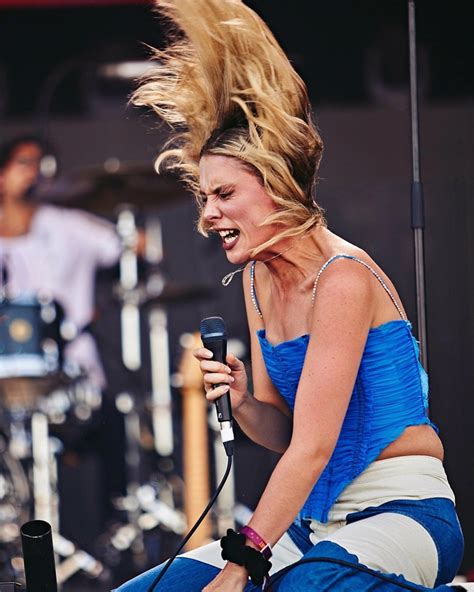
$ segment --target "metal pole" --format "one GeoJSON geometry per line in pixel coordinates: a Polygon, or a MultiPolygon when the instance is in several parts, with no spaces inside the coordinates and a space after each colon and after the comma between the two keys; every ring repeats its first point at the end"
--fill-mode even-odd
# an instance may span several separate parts
{"type": "Polygon", "coordinates": [[[420,172],[419,124],[416,43],[415,6],[414,0],[408,0],[409,47],[410,91],[411,133],[412,157],[411,213],[412,225],[414,236],[415,262],[416,292],[418,331],[421,361],[426,371],[428,370],[426,304],[425,282],[424,231],[425,226],[423,186],[421,181],[420,172]]]}
{"type": "Polygon", "coordinates": [[[117,217],[117,232],[120,238],[123,250],[120,259],[120,281],[122,301],[121,320],[122,359],[125,367],[132,371],[140,370],[141,364],[140,310],[139,306],[140,300],[138,288],[138,264],[135,249],[137,238],[137,230],[135,222],[135,215],[131,207],[123,203],[117,217]]]}

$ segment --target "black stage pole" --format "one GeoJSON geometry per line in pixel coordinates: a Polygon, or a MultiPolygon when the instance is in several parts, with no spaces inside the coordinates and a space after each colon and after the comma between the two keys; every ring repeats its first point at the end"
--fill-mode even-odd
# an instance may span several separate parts
{"type": "Polygon", "coordinates": [[[411,223],[414,234],[415,262],[416,290],[418,337],[420,345],[421,362],[427,372],[428,370],[426,308],[425,277],[424,240],[424,229],[425,225],[423,188],[420,176],[419,122],[416,47],[415,0],[408,0],[409,50],[410,84],[411,141],[412,149],[412,174],[411,197],[411,223]]]}

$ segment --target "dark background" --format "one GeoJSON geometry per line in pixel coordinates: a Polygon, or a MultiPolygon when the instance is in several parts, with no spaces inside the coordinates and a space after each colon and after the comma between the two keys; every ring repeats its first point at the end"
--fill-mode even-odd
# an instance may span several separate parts
{"type": "MultiPolygon", "coordinates": [[[[62,2],[79,6],[35,8],[0,8],[0,49],[5,78],[6,102],[6,117],[31,116],[38,107],[40,95],[53,71],[62,68],[63,75],[52,101],[52,110],[57,114],[85,115],[90,96],[91,73],[98,61],[146,56],[145,44],[160,46],[163,41],[157,18],[151,16],[151,3],[105,6],[106,2],[76,2],[62,2]]],[[[375,48],[384,51],[384,79],[395,88],[407,81],[406,3],[399,0],[389,0],[382,3],[375,0],[339,0],[335,2],[309,2],[305,0],[294,0],[290,6],[285,2],[272,0],[254,0],[248,3],[263,16],[306,81],[316,104],[345,105],[366,104],[371,97],[366,83],[367,53],[375,48]]],[[[473,97],[473,80],[468,67],[473,51],[472,25],[474,8],[470,0],[459,0],[451,7],[438,1],[417,0],[418,43],[428,55],[423,56],[425,94],[432,102],[473,97]]],[[[4,2],[8,7],[16,3],[4,2]]]]}
{"type": "MultiPolygon", "coordinates": [[[[268,23],[308,85],[326,147],[317,197],[326,210],[330,228],[368,251],[382,265],[397,286],[416,330],[413,241],[410,225],[411,150],[407,93],[408,83],[406,4],[400,1],[377,2],[373,0],[324,2],[266,0],[249,2],[268,23]]],[[[473,145],[472,2],[464,0],[451,4],[418,0],[417,11],[420,87],[421,169],[426,201],[426,229],[425,234],[429,361],[432,419],[439,427],[446,451],[446,469],[456,494],[459,513],[466,537],[466,554],[460,573],[474,569],[473,455],[474,381],[474,266],[473,145]]],[[[163,43],[161,29],[148,4],[50,8],[2,8],[0,4],[0,139],[29,131],[46,131],[57,149],[62,171],[103,163],[108,158],[151,163],[166,135],[155,119],[125,104],[132,84],[100,79],[97,65],[128,59],[141,59],[148,54],[142,43],[159,46],[163,43]]],[[[174,201],[144,206],[137,203],[143,221],[153,213],[159,216],[164,227],[165,257],[163,269],[172,281],[213,284],[214,294],[205,300],[168,305],[172,371],[180,362],[179,335],[197,329],[202,317],[219,313],[226,319],[230,335],[248,343],[239,278],[224,289],[219,280],[230,269],[217,241],[203,239],[194,230],[195,211],[192,202],[183,194],[174,201]]],[[[126,376],[120,365],[118,305],[112,294],[118,270],[109,270],[99,276],[97,300],[100,314],[95,330],[108,376],[110,398],[127,384],[145,401],[150,377],[146,366],[139,376],[126,376]]],[[[239,437],[236,464],[237,500],[252,508],[275,459],[239,437]]],[[[101,517],[99,509],[94,521],[69,491],[66,496],[63,521],[68,535],[93,551],[101,517]],[[80,513],[90,517],[87,529],[80,513]]],[[[174,463],[180,473],[180,398],[177,390],[174,399],[177,449],[174,463]]],[[[68,471],[69,484],[81,480],[81,472],[68,471]]],[[[92,473],[101,473],[93,458],[86,458],[92,473]]],[[[92,487],[87,502],[93,505],[96,494],[92,487]]],[[[161,460],[147,457],[148,467],[161,460]]]]}

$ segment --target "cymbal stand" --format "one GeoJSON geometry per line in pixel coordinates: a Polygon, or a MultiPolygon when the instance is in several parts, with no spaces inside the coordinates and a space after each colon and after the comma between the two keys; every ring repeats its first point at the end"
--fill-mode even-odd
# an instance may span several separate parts
{"type": "Polygon", "coordinates": [[[139,447],[140,435],[140,418],[136,406],[135,400],[132,394],[127,392],[122,392],[116,398],[116,407],[124,416],[126,447],[125,460],[127,481],[126,496],[116,500],[116,506],[120,509],[125,511],[127,516],[127,523],[118,529],[111,538],[111,543],[119,552],[131,548],[133,556],[138,563],[142,562],[145,548],[142,530],[137,527],[140,514],[140,508],[137,498],[137,493],[140,486],[140,451],[139,447]]]}
{"type": "Polygon", "coordinates": [[[57,567],[57,579],[59,586],[78,571],[83,571],[94,578],[100,577],[104,569],[102,564],[88,553],[76,547],[74,543],[59,534],[59,502],[57,490],[57,466],[55,454],[57,453],[53,439],[49,438],[48,418],[44,413],[36,412],[32,414],[31,425],[33,468],[33,490],[35,519],[44,520],[50,523],[53,529],[53,540],[55,552],[64,559],[57,567]]]}
{"type": "Polygon", "coordinates": [[[138,236],[134,212],[130,205],[124,204],[119,209],[116,228],[122,245],[122,252],[120,258],[120,294],[122,302],[121,319],[121,339],[123,363],[128,370],[137,371],[141,366],[140,314],[139,310],[140,296],[138,285],[138,265],[136,251],[138,236]]]}
{"type": "MultiPolygon", "coordinates": [[[[184,532],[186,525],[183,513],[174,508],[172,486],[164,476],[159,475],[155,483],[140,484],[140,413],[135,396],[129,392],[119,394],[116,398],[117,409],[124,415],[126,446],[126,470],[127,482],[126,495],[115,500],[116,508],[126,512],[127,522],[110,535],[107,542],[117,551],[122,552],[130,549],[138,563],[144,559],[143,531],[150,530],[159,525],[179,535],[184,532]]],[[[159,270],[150,275],[145,291],[139,284],[136,250],[138,233],[132,208],[123,204],[118,214],[117,229],[123,248],[120,264],[120,295],[123,303],[121,330],[123,362],[129,370],[138,370],[141,365],[139,305],[144,301],[144,292],[159,295],[165,287],[165,281],[159,270]]],[[[151,310],[148,318],[150,341],[152,396],[151,407],[155,450],[161,457],[169,457],[173,451],[173,431],[171,421],[171,391],[169,377],[169,365],[167,320],[164,311],[159,305],[151,310]]],[[[162,247],[161,226],[158,218],[148,217],[146,229],[146,261],[157,266],[162,260],[162,247]]]]}
{"type": "Polygon", "coordinates": [[[115,501],[118,509],[126,511],[128,523],[118,528],[109,541],[115,549],[122,552],[130,548],[137,561],[143,559],[144,547],[143,532],[154,528],[160,525],[180,535],[185,532],[186,524],[183,513],[173,508],[172,496],[167,489],[167,483],[158,482],[158,488],[149,483],[140,485],[139,469],[140,457],[140,420],[134,397],[129,393],[118,394],[116,401],[117,409],[125,415],[127,495],[115,501]]]}
{"type": "MultiPolygon", "coordinates": [[[[148,319],[150,342],[151,386],[152,393],[151,400],[151,409],[155,451],[162,457],[168,457],[172,455],[174,447],[171,402],[171,396],[169,350],[169,345],[167,325],[167,317],[164,307],[154,304],[149,313],[148,319]]],[[[147,282],[147,293],[158,297],[165,287],[165,281],[158,267],[163,261],[162,233],[160,220],[156,217],[149,217],[146,229],[146,239],[147,248],[146,257],[149,263],[153,263],[155,267],[147,282]]]]}

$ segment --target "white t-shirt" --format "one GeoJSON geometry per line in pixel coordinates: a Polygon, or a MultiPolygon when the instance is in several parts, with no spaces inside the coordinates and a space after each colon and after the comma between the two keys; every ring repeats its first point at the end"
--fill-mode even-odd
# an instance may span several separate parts
{"type": "MultiPolygon", "coordinates": [[[[111,266],[117,262],[121,251],[119,239],[112,224],[106,221],[79,210],[66,209],[48,205],[38,206],[32,220],[30,230],[27,234],[16,237],[0,237],[0,266],[6,270],[8,297],[47,295],[58,302],[64,309],[65,316],[79,331],[92,320],[94,312],[94,283],[97,268],[111,266]]],[[[105,382],[95,343],[90,333],[83,333],[66,347],[65,358],[80,365],[94,382],[103,386],[105,382]]]]}

